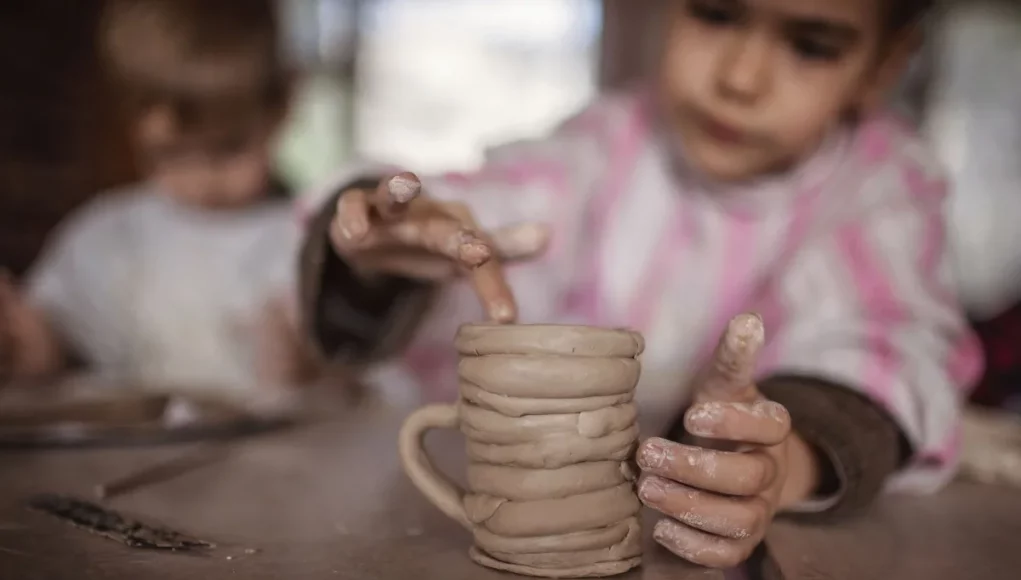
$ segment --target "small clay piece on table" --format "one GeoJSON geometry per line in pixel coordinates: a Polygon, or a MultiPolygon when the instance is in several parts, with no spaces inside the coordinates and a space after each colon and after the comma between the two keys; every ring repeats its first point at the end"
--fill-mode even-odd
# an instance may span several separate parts
{"type": "Polygon", "coordinates": [[[127,518],[118,513],[89,502],[72,497],[46,494],[32,497],[27,504],[30,508],[50,515],[86,530],[123,543],[131,547],[139,548],[178,551],[188,551],[213,548],[214,544],[171,530],[153,526],[127,518]]]}
{"type": "Polygon", "coordinates": [[[467,325],[460,330],[455,344],[459,353],[460,400],[457,405],[428,406],[409,416],[400,434],[401,457],[410,478],[431,501],[474,533],[475,544],[469,556],[480,565],[519,574],[555,578],[611,577],[640,565],[642,548],[639,519],[640,504],[635,493],[635,472],[631,464],[638,440],[637,411],[632,401],[641,370],[638,358],[645,346],[641,335],[625,330],[549,325],[467,325]],[[466,438],[468,492],[460,489],[431,466],[421,444],[425,433],[432,428],[459,428],[466,438]]]}

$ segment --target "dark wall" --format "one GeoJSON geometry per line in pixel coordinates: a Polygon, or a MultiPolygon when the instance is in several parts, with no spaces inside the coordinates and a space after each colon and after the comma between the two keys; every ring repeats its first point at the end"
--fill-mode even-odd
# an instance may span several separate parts
{"type": "Polygon", "coordinates": [[[95,32],[101,0],[5,0],[0,3],[0,264],[19,274],[29,265],[47,233],[66,213],[101,188],[133,179],[135,171],[126,152],[124,133],[118,128],[110,99],[106,95],[96,56],[95,32]]]}

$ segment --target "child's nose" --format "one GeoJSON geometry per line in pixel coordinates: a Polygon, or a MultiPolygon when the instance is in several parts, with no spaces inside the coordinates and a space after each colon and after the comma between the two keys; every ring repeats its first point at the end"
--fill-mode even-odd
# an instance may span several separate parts
{"type": "Polygon", "coordinates": [[[717,87],[721,97],[738,101],[744,104],[751,104],[768,91],[771,80],[771,44],[767,35],[752,33],[737,37],[730,45],[720,63],[717,73],[717,87]]]}

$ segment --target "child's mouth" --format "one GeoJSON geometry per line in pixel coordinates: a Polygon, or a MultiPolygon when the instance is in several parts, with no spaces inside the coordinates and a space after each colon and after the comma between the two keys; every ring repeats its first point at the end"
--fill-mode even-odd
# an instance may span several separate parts
{"type": "Polygon", "coordinates": [[[712,139],[721,143],[731,145],[738,145],[747,142],[747,134],[739,128],[717,120],[707,115],[701,115],[699,119],[699,124],[703,132],[712,139]]]}

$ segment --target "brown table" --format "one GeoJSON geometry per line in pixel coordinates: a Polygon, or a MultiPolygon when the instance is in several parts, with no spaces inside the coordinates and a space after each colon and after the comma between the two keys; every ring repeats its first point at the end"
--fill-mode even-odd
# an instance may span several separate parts
{"type": "MultiPolygon", "coordinates": [[[[199,578],[205,580],[224,578],[478,579],[511,577],[479,568],[466,558],[470,536],[423,500],[401,473],[395,454],[396,430],[403,413],[378,406],[333,414],[332,418],[292,430],[236,442],[228,458],[171,481],[110,501],[115,509],[217,542],[220,546],[208,555],[196,556],[137,550],[93,535],[22,507],[25,498],[41,491],[89,496],[94,486],[156,459],[182,453],[183,446],[0,453],[0,579],[199,578]]],[[[1021,571],[1021,495],[995,489],[958,485],[936,498],[885,500],[870,518],[835,528],[809,528],[778,524],[768,544],[786,578],[927,578],[1009,578],[1021,571]]],[[[739,577],[688,566],[650,543],[643,569],[621,578],[700,580],[739,577]]],[[[442,466],[455,472],[462,464],[460,439],[453,433],[436,435],[430,443],[442,466]]]]}

